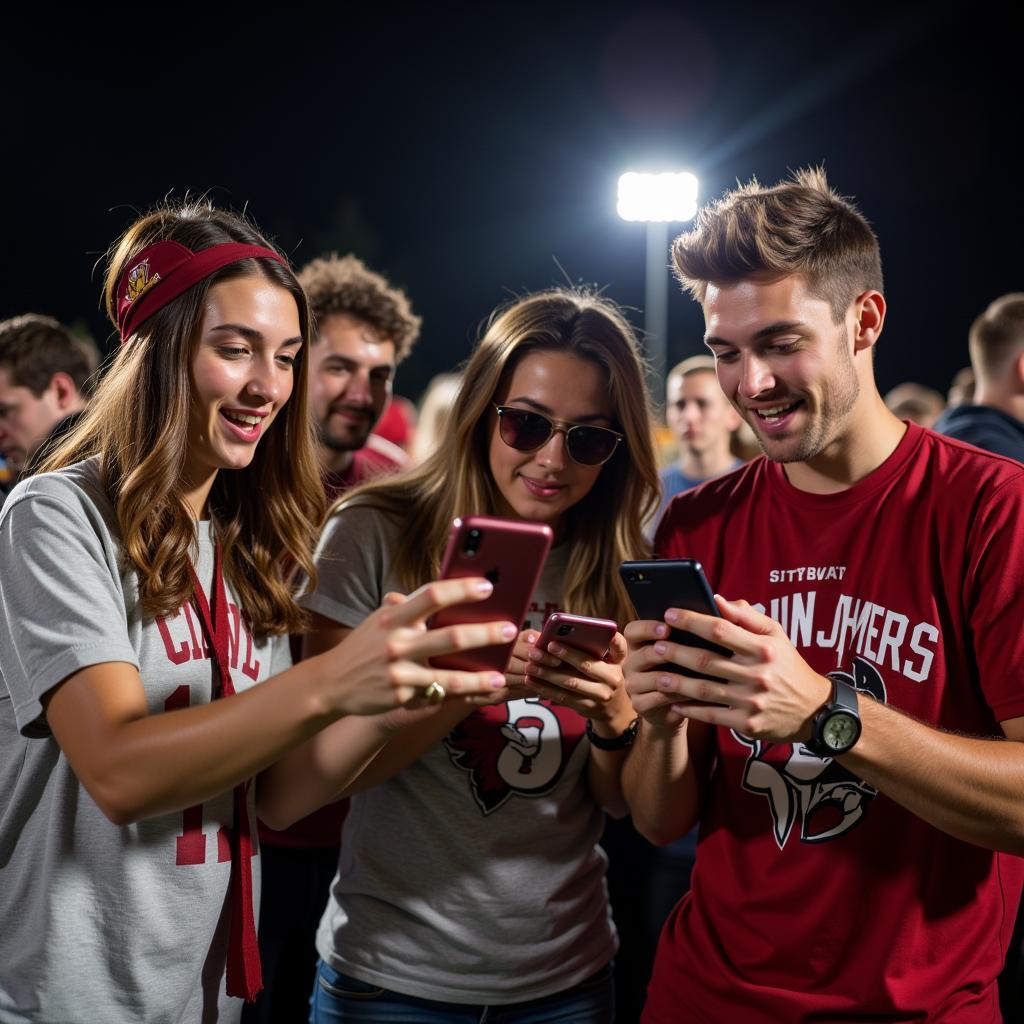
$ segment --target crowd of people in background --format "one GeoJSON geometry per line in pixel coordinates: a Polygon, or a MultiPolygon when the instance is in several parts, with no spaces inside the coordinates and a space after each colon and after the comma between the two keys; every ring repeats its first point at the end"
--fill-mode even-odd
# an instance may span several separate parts
{"type": "Polygon", "coordinates": [[[968,330],[969,361],[945,396],[911,381],[879,394],[872,359],[886,316],[879,244],[863,216],[814,170],[772,186],[743,185],[706,208],[671,250],[677,276],[705,313],[707,353],[684,358],[650,396],[640,342],[614,301],[578,288],[527,294],[496,310],[464,363],[432,379],[417,408],[392,392],[422,325],[406,293],[353,255],[328,254],[297,270],[247,219],[203,203],[165,204],[137,220],[110,250],[104,295],[119,347],[102,370],[96,345],[47,316],[28,313],[0,323],[0,1022],[94,1020],[293,1022],[574,1022],[989,1021],[1024,1013],[1023,927],[1016,927],[1024,853],[1024,554],[1018,541],[1024,474],[1024,293],[997,297],[968,330]],[[471,514],[548,526],[554,541],[524,619],[441,627],[432,616],[491,596],[493,580],[438,578],[452,521],[471,514]],[[639,621],[617,567],[653,557],[700,560],[715,590],[714,605],[639,621]],[[611,619],[617,626],[603,658],[537,640],[551,611],[611,619]],[[499,643],[511,646],[504,672],[437,666],[428,659],[499,643]]]}

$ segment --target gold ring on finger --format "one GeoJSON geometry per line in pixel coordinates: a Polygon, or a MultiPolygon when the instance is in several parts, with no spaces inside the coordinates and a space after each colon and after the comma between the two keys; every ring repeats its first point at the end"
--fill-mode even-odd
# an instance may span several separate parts
{"type": "Polygon", "coordinates": [[[434,680],[428,685],[424,691],[424,697],[429,704],[439,704],[446,698],[446,692],[444,688],[438,681],[434,680]]]}

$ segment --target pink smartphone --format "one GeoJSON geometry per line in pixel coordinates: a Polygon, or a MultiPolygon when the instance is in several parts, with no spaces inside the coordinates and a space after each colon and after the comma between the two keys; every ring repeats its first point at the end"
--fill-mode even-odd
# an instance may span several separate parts
{"type": "MultiPolygon", "coordinates": [[[[531,597],[537,585],[552,542],[552,531],[548,525],[480,516],[469,516],[454,521],[442,563],[441,578],[485,577],[495,586],[492,595],[484,601],[451,606],[431,617],[428,626],[434,628],[457,624],[508,620],[518,624],[523,623],[531,597]]],[[[472,671],[505,671],[515,644],[513,640],[507,643],[431,658],[429,663],[436,667],[472,671]]]]}
{"type": "Polygon", "coordinates": [[[617,625],[614,621],[562,612],[555,612],[548,616],[535,646],[542,651],[547,652],[547,645],[553,641],[580,651],[602,660],[608,652],[612,638],[617,631],[617,625]]]}

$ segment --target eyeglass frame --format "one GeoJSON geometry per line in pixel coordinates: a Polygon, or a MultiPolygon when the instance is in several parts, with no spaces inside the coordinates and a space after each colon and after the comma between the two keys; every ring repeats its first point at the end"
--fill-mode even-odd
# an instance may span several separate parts
{"type": "Polygon", "coordinates": [[[492,402],[492,406],[497,414],[499,422],[499,436],[504,444],[513,450],[528,453],[538,451],[547,444],[555,433],[562,433],[565,439],[565,450],[574,463],[591,468],[607,464],[618,450],[619,445],[625,438],[625,434],[608,427],[557,419],[535,410],[497,404],[492,402]],[[537,446],[527,449],[517,448],[507,442],[501,434],[501,421],[505,410],[535,415],[548,422],[551,429],[547,437],[537,446]],[[604,431],[614,436],[615,443],[607,457],[599,462],[593,463],[581,462],[573,456],[569,444],[569,436],[572,430],[582,428],[604,431]]]}

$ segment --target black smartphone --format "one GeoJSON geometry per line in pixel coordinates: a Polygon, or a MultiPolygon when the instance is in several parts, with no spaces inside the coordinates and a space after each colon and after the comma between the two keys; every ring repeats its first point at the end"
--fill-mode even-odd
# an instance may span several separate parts
{"type": "MultiPolygon", "coordinates": [[[[664,621],[665,610],[675,607],[720,617],[712,591],[699,561],[691,559],[651,560],[625,562],[620,565],[619,572],[639,619],[664,621]]],[[[683,630],[673,628],[668,639],[674,643],[706,649],[730,658],[734,652],[683,630]]],[[[651,669],[668,671],[695,678],[710,678],[672,663],[666,663],[651,669]]]]}

